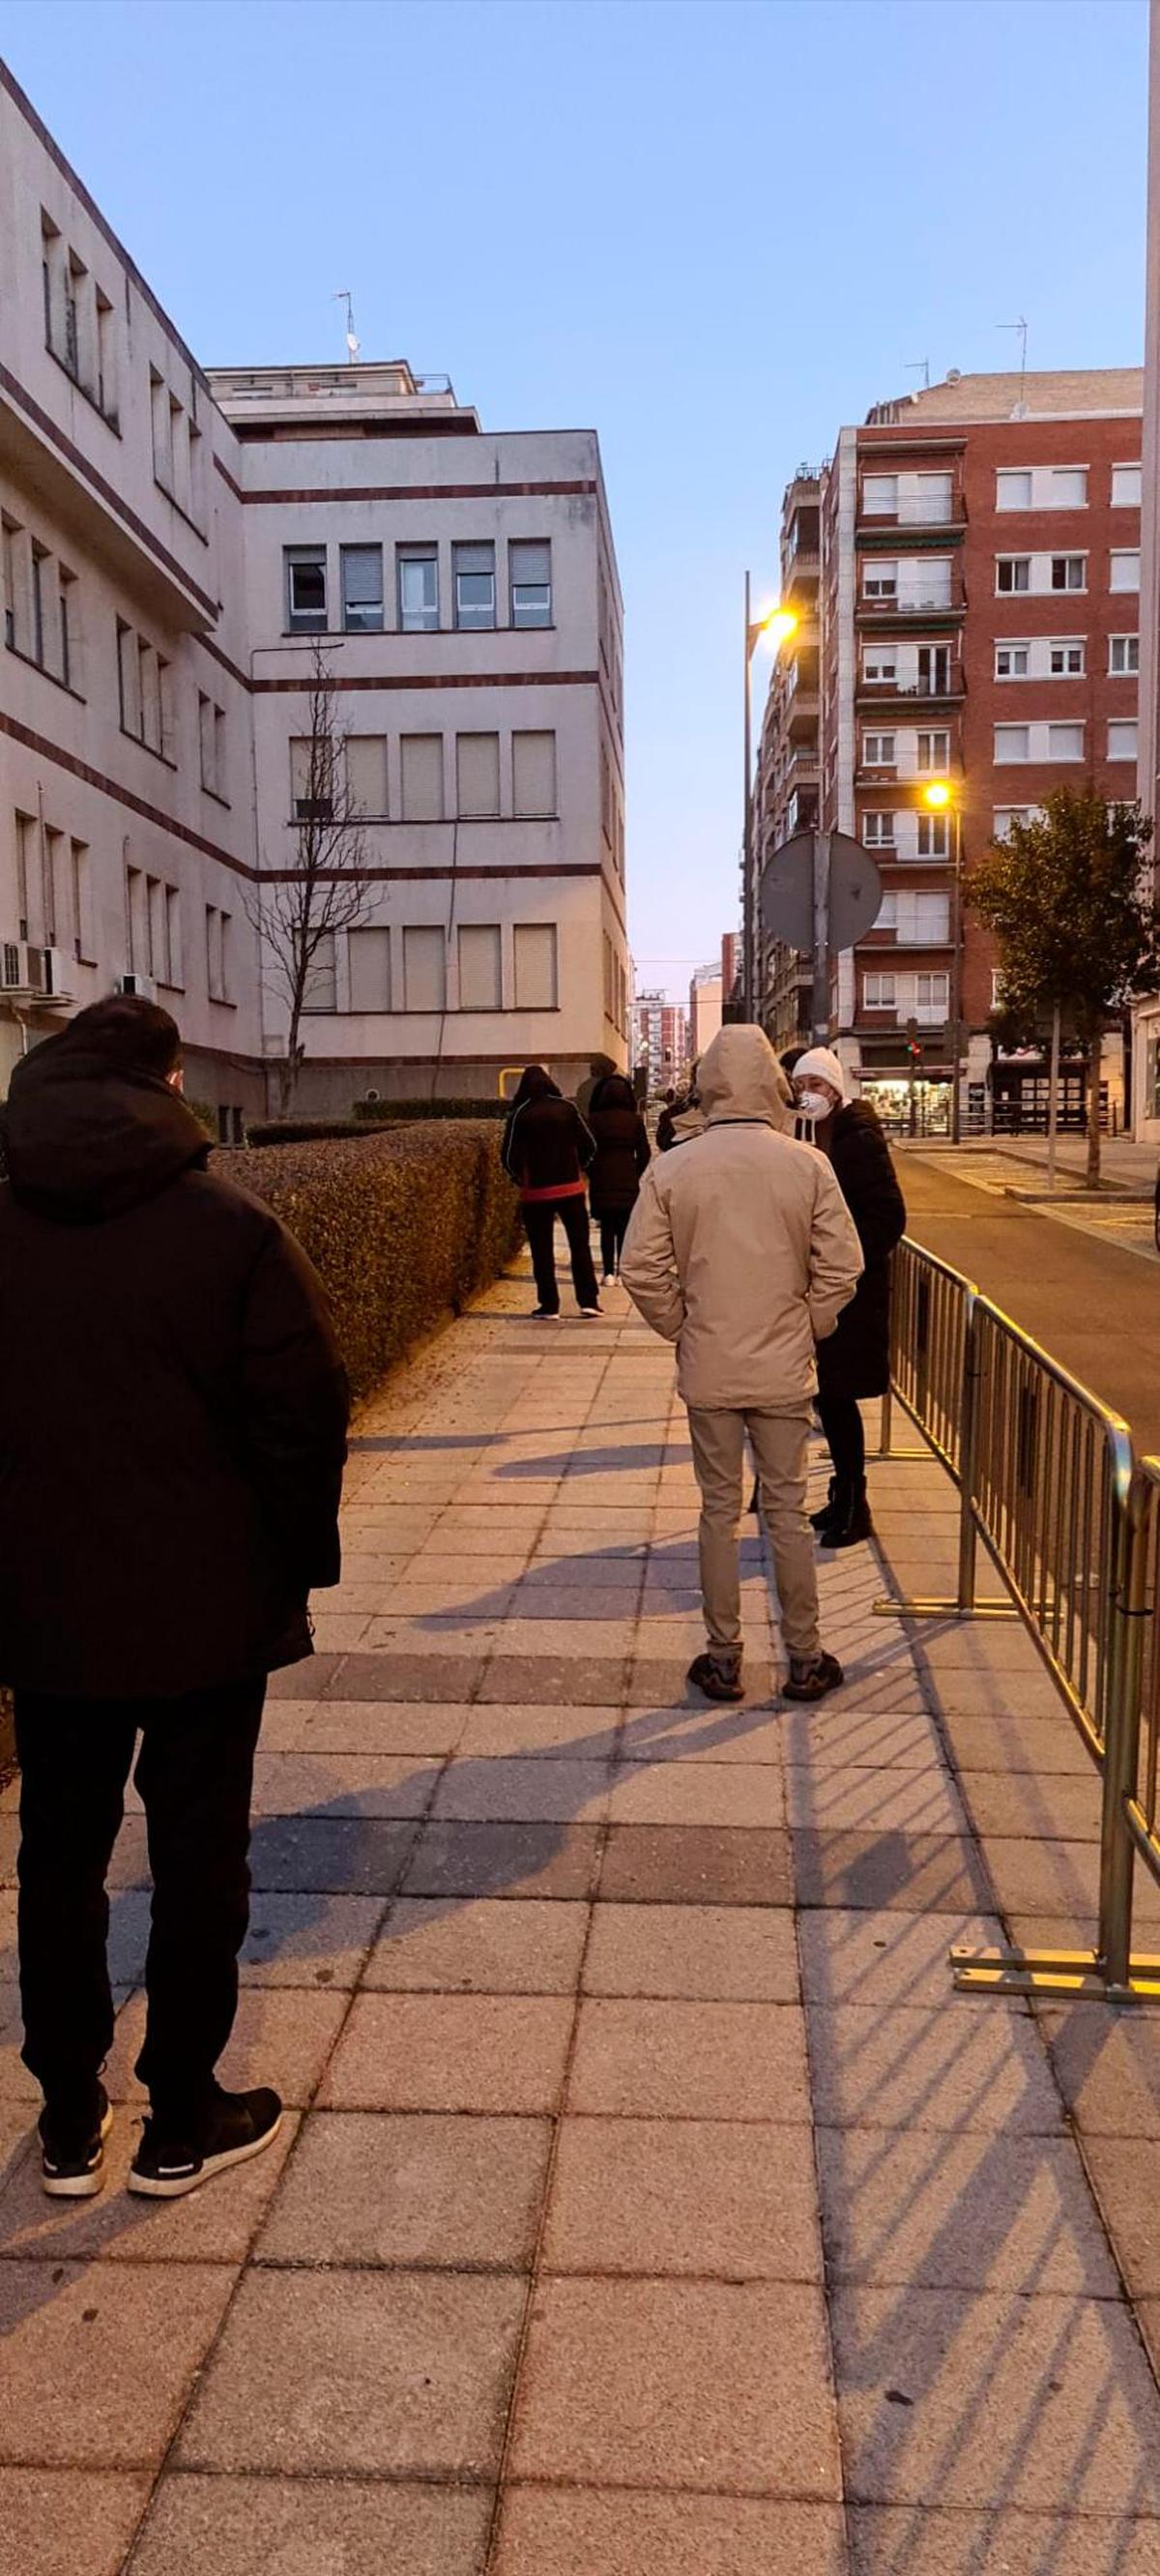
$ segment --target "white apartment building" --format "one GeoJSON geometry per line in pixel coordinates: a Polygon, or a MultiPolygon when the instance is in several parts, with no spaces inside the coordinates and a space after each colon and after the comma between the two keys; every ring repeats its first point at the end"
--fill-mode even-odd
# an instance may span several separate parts
{"type": "Polygon", "coordinates": [[[404,364],[201,370],[23,96],[0,66],[0,512],[4,631],[0,662],[0,1088],[19,1051],[127,976],[172,1007],[186,1038],[188,1090],[216,1107],[224,1136],[267,1103],[270,1074],[285,1050],[286,1002],[256,924],[295,862],[313,654],[323,651],[362,839],[360,916],[317,961],[298,1105],[336,1111],[373,1088],[383,1096],[494,1094],[506,1069],[538,1056],[570,1084],[597,1048],[627,1060],[621,600],[595,433],[485,433],[445,382],[419,381],[404,364]]]}

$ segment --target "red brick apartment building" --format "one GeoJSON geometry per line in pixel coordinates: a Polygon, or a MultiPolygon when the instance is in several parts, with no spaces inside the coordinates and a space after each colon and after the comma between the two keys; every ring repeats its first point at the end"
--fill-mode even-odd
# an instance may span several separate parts
{"type": "MultiPolygon", "coordinates": [[[[1136,794],[1142,373],[1118,370],[960,377],[872,410],[864,426],[844,429],[820,478],[820,583],[816,626],[808,615],[781,660],[767,719],[758,787],[762,857],[804,813],[789,773],[814,749],[821,824],[855,835],[879,858],[886,896],[877,928],[838,964],[833,995],[833,1039],[859,1090],[898,1120],[909,1106],[908,1028],[915,1022],[922,1054],[916,1101],[922,1125],[935,1133],[949,1124],[954,1038],[956,940],[960,941],[960,1104],[964,1131],[1036,1113],[1045,1069],[1027,1058],[997,1059],[988,1022],[994,1000],[994,956],[988,936],[959,899],[960,885],[986,847],[1060,784],[1093,778],[1109,799],[1136,794]],[[797,648],[806,684],[796,716],[791,666],[797,648]],[[815,669],[820,687],[816,738],[806,716],[815,669]],[[932,809],[927,789],[949,787],[949,802],[932,809]]],[[[762,1014],[776,1037],[790,1013],[792,980],[783,952],[769,960],[762,1014]]],[[[1123,1047],[1110,1036],[1103,1069],[1110,1099],[1123,1105],[1123,1047]]],[[[786,494],[790,522],[814,502],[800,475],[786,494]]]]}

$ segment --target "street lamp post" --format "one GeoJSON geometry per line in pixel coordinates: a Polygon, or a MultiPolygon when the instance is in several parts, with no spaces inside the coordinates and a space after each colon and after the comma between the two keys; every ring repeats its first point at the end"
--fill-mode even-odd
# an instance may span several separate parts
{"type": "Polygon", "coordinates": [[[952,889],[950,1007],[951,1071],[950,1131],[953,1144],[961,1142],[961,1106],[960,1083],[962,1032],[962,886],[961,859],[961,810],[951,783],[945,780],[931,781],[924,791],[924,802],[931,811],[949,813],[952,829],[952,889]]]}
{"type": "Polygon", "coordinates": [[[742,987],[744,1019],[751,1021],[755,1015],[755,956],[757,917],[752,871],[752,741],[750,665],[760,638],[769,635],[778,646],[796,630],[798,619],[794,610],[775,608],[754,621],[751,610],[751,575],[747,569],[744,578],[744,714],[743,733],[744,757],[743,832],[743,960],[742,987]]]}

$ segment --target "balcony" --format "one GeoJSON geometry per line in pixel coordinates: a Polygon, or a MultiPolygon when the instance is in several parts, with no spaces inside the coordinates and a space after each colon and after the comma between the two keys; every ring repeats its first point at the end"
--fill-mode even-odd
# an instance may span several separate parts
{"type": "Polygon", "coordinates": [[[885,588],[868,592],[863,584],[855,604],[856,616],[860,624],[873,629],[877,620],[884,631],[896,631],[905,621],[917,619],[935,623],[939,631],[947,624],[961,620],[967,605],[965,586],[959,577],[948,585],[917,583],[902,590],[885,588]]]}
{"type": "Polygon", "coordinates": [[[961,664],[956,657],[950,664],[944,679],[928,677],[907,680],[898,678],[871,679],[863,675],[857,681],[855,692],[855,708],[890,709],[896,704],[910,708],[919,701],[947,708],[960,704],[965,696],[965,683],[961,664]]]}

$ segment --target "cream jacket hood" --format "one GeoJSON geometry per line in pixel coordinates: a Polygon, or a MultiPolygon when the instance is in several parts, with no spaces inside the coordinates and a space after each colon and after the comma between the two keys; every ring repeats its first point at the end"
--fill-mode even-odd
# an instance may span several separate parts
{"type": "Polygon", "coordinates": [[[694,1408],[797,1407],[817,1390],[814,1342],[828,1336],[855,1290],[863,1265],[858,1237],[826,1157],[792,1138],[788,1087],[764,1032],[750,1025],[729,1025],[715,1038],[700,1063],[699,1088],[706,1129],[647,1167],[622,1253],[621,1280],[646,1323],[677,1346],[679,1391],[694,1408]]]}

